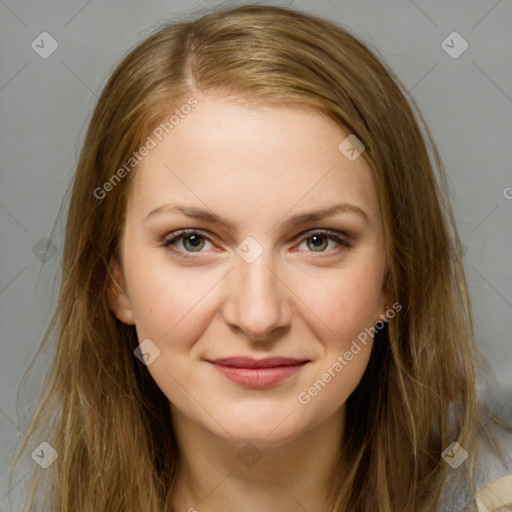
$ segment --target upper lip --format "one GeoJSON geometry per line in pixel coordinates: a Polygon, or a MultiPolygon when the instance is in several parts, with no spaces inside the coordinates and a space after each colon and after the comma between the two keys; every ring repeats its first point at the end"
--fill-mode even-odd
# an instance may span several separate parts
{"type": "Polygon", "coordinates": [[[240,368],[267,368],[285,366],[291,366],[300,365],[308,362],[308,360],[283,357],[275,357],[260,359],[256,359],[245,357],[231,357],[227,358],[224,358],[212,360],[207,360],[212,363],[224,366],[240,368]]]}

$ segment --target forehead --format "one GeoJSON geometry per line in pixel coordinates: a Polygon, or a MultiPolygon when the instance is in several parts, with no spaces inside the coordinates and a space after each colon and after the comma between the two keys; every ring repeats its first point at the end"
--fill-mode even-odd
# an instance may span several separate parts
{"type": "Polygon", "coordinates": [[[299,207],[322,206],[329,202],[347,201],[363,206],[371,218],[379,218],[378,201],[371,171],[364,158],[360,157],[353,161],[348,160],[338,147],[348,134],[332,120],[311,108],[297,108],[288,106],[251,108],[229,100],[199,97],[197,106],[176,125],[158,138],[152,134],[155,145],[135,169],[132,193],[129,199],[129,210],[141,216],[164,203],[187,199],[187,203],[228,213],[230,208],[236,213],[252,216],[261,216],[264,212],[282,214],[295,204],[299,207]]]}

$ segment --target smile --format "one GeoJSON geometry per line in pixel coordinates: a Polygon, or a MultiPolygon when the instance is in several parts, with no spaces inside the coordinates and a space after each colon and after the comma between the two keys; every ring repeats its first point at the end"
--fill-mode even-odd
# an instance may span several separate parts
{"type": "Polygon", "coordinates": [[[258,360],[236,357],[238,358],[227,358],[208,361],[217,370],[227,378],[236,383],[249,388],[261,389],[271,387],[281,382],[298,373],[308,361],[289,358],[271,358],[258,360]]]}

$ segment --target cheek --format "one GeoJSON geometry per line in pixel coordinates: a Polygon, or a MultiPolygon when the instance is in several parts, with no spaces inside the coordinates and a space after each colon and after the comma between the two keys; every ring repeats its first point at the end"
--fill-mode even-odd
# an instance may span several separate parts
{"type": "Polygon", "coordinates": [[[327,329],[339,335],[342,340],[346,340],[352,336],[356,336],[362,330],[367,327],[372,326],[376,315],[376,306],[380,293],[378,277],[373,277],[367,272],[355,272],[351,269],[344,269],[343,271],[320,274],[313,279],[303,279],[297,283],[296,293],[314,314],[318,322],[322,322],[327,329]]]}
{"type": "Polygon", "coordinates": [[[345,402],[359,384],[367,367],[371,353],[373,342],[369,341],[366,345],[356,342],[359,347],[357,350],[352,344],[347,351],[340,352],[336,360],[339,365],[332,369],[330,373],[336,375],[335,369],[339,370],[338,375],[332,378],[332,399],[335,403],[340,404],[345,402]],[[348,359],[348,354],[351,354],[351,360],[348,359]]]}
{"type": "Polygon", "coordinates": [[[182,320],[186,321],[212,285],[211,280],[207,275],[200,276],[191,269],[180,270],[177,266],[172,266],[166,256],[165,249],[151,249],[153,254],[133,251],[126,258],[127,279],[130,284],[129,295],[136,325],[146,337],[160,338],[180,324],[182,320]]]}

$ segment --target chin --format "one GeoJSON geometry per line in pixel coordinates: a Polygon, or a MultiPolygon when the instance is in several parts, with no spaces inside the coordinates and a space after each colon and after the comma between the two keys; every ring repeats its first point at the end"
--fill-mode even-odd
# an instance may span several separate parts
{"type": "Polygon", "coordinates": [[[306,429],[304,424],[299,425],[295,416],[288,411],[285,415],[281,413],[277,414],[274,412],[265,416],[247,415],[245,419],[240,419],[240,417],[225,417],[225,419],[219,419],[220,425],[225,426],[226,430],[217,424],[212,425],[216,436],[220,437],[225,441],[233,444],[240,445],[247,443],[251,443],[259,447],[276,447],[291,442],[302,434],[306,429]]]}

